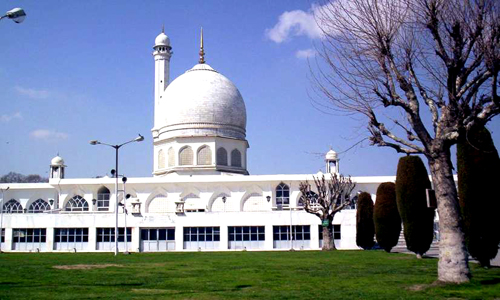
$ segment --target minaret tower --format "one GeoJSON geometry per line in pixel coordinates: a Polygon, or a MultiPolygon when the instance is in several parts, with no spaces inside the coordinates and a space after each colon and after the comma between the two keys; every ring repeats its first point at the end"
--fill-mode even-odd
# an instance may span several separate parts
{"type": "Polygon", "coordinates": [[[158,123],[157,116],[162,100],[162,95],[165,89],[169,83],[169,67],[170,59],[173,53],[170,44],[170,40],[168,36],[164,33],[164,29],[162,26],[162,32],[156,37],[153,55],[155,62],[155,82],[154,99],[155,103],[154,108],[155,113],[154,124],[154,128],[156,128],[158,123]]]}
{"type": "Polygon", "coordinates": [[[331,149],[327,152],[327,153],[325,157],[326,167],[326,173],[339,173],[339,160],[336,152],[331,149]]]}
{"type": "Polygon", "coordinates": [[[53,178],[64,179],[65,175],[65,169],[66,165],[64,165],[64,160],[58,155],[51,160],[49,178],[51,179],[53,178]]]}

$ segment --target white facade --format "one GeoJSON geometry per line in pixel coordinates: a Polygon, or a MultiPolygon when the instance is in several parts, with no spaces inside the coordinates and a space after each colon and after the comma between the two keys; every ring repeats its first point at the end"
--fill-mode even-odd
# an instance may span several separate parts
{"type": "MultiPolygon", "coordinates": [[[[128,251],[147,251],[232,250],[237,249],[255,250],[294,249],[320,249],[319,229],[320,221],[316,216],[306,213],[298,204],[300,193],[297,187],[301,181],[312,180],[312,175],[258,175],[238,176],[198,175],[194,176],[174,176],[147,178],[129,178],[125,187],[126,193],[132,196],[126,201],[127,215],[119,208],[119,227],[124,228],[125,221],[131,232],[131,239],[128,245],[128,251]],[[308,226],[308,239],[294,239],[292,245],[288,237],[284,241],[275,239],[276,226],[289,227],[296,226],[308,226]],[[231,227],[263,227],[264,240],[253,240],[250,232],[249,241],[231,239],[228,232],[231,227]],[[197,241],[187,241],[184,232],[187,228],[218,228],[218,241],[197,241]],[[173,229],[173,240],[145,240],[142,236],[147,229],[173,229]],[[276,189],[281,182],[289,187],[288,205],[283,205],[278,209],[276,189]],[[183,202],[184,208],[179,212],[177,205],[183,202]],[[237,248],[238,241],[242,245],[237,248]]],[[[114,251],[113,236],[106,241],[98,233],[104,229],[114,230],[115,223],[114,214],[114,178],[92,179],[52,179],[47,184],[1,184],[0,189],[11,188],[4,192],[6,201],[13,199],[20,204],[23,213],[10,213],[4,210],[2,225],[5,229],[5,241],[2,245],[2,251],[114,251]],[[68,243],[56,239],[56,230],[86,229],[87,238],[78,240],[74,238],[68,243]],[[31,240],[20,242],[20,229],[45,229],[44,242],[31,240]],[[99,211],[97,205],[98,192],[104,185],[110,192],[108,210],[99,211]],[[30,208],[39,198],[51,205],[49,210],[34,213],[30,208]],[[80,196],[86,204],[81,211],[68,211],[69,203],[80,196]]],[[[340,239],[334,240],[339,249],[356,249],[355,238],[355,209],[348,209],[336,214],[333,224],[340,225],[340,239]]],[[[358,177],[353,179],[357,184],[356,190],[368,191],[373,197],[380,182],[394,181],[394,177],[358,177]]],[[[119,251],[125,251],[125,242],[119,244],[119,251]]],[[[121,183],[119,189],[124,189],[121,183]]],[[[121,192],[119,198],[122,202],[121,192]]]]}
{"type": "MultiPolygon", "coordinates": [[[[247,166],[246,111],[242,96],[231,81],[203,62],[203,47],[200,51],[200,62],[169,84],[169,67],[172,50],[169,39],[163,32],[156,38],[153,55],[155,63],[155,112],[152,132],[154,147],[153,178],[129,178],[125,187],[120,181],[118,198],[115,194],[115,178],[64,178],[64,160],[58,156],[51,161],[49,183],[31,184],[0,184],[3,194],[1,227],[5,231],[1,251],[115,251],[114,237],[116,198],[123,204],[123,195],[131,194],[125,204],[128,214],[124,213],[123,205],[119,207],[119,251],[192,251],[321,249],[320,221],[316,216],[306,213],[299,204],[299,182],[314,180],[311,175],[248,175],[247,166]]],[[[336,247],[342,249],[356,249],[355,238],[355,209],[346,209],[336,215],[333,222],[336,247]]],[[[379,183],[393,181],[395,177],[358,177],[353,179],[357,184],[356,190],[371,192],[373,199],[379,183]]],[[[331,151],[326,156],[327,169],[338,173],[338,159],[335,152],[331,151]]]]}

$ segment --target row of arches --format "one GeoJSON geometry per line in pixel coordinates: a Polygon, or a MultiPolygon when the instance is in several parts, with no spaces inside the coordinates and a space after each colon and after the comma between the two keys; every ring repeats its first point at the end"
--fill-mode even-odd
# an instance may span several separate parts
{"type": "Polygon", "coordinates": [[[30,204],[26,211],[23,208],[20,202],[15,199],[12,199],[3,204],[2,209],[3,213],[21,213],[25,212],[30,213],[41,213],[45,211],[50,210],[51,208],[48,202],[42,199],[38,199],[30,204]]]}
{"type": "MultiPolygon", "coordinates": [[[[183,198],[185,210],[187,212],[231,212],[240,211],[251,212],[266,211],[270,210],[270,205],[265,197],[260,193],[249,193],[242,198],[241,200],[233,201],[229,195],[222,193],[217,195],[205,205],[204,202],[199,202],[199,197],[193,195],[183,198]]],[[[146,201],[145,210],[146,213],[172,213],[176,212],[176,202],[178,202],[177,198],[169,197],[164,194],[159,194],[146,201]]]]}
{"type": "MultiPolygon", "coordinates": [[[[195,161],[195,157],[194,152],[191,146],[185,146],[179,149],[178,156],[178,166],[201,165],[212,165],[212,149],[207,145],[201,145],[196,151],[196,164],[195,161]]],[[[176,155],[174,148],[170,147],[167,152],[167,156],[162,148],[158,152],[158,168],[162,169],[166,167],[175,167],[176,155]]],[[[216,154],[216,165],[227,166],[229,165],[228,154],[227,150],[223,147],[218,147],[216,154]]],[[[230,154],[230,166],[242,168],[242,153],[237,149],[233,149],[230,154]]]]}
{"type": "MultiPolygon", "coordinates": [[[[274,192],[275,198],[271,204],[271,196],[265,197],[262,192],[256,187],[252,187],[239,199],[231,199],[231,193],[228,189],[225,193],[220,191],[214,193],[207,202],[199,201],[199,197],[196,193],[190,192],[180,196],[180,200],[178,197],[169,197],[166,193],[160,192],[155,195],[150,195],[144,203],[144,212],[149,213],[165,213],[176,212],[176,202],[183,199],[186,212],[187,211],[227,212],[234,211],[266,211],[270,210],[270,206],[285,207],[290,206],[290,188],[287,184],[281,183],[275,187],[274,192]]],[[[300,206],[300,196],[297,200],[297,206],[300,206]]]]}
{"type": "MultiPolygon", "coordinates": [[[[199,197],[196,193],[190,192],[186,192],[181,198],[185,203],[186,207],[195,211],[210,211],[214,212],[221,211],[265,211],[269,209],[270,196],[264,197],[262,192],[255,188],[251,188],[237,201],[230,201],[230,191],[214,193],[206,206],[200,207],[199,197]]],[[[179,198],[168,197],[165,193],[157,193],[156,195],[152,195],[146,199],[144,212],[149,213],[167,213],[176,211],[176,202],[179,198]]],[[[28,208],[24,210],[19,201],[12,199],[5,203],[2,208],[4,213],[40,213],[51,209],[51,205],[46,201],[40,198],[30,204],[28,208]]],[[[290,205],[290,187],[286,184],[282,182],[275,187],[274,192],[275,197],[272,205],[278,207],[286,207],[290,205]]],[[[77,194],[72,197],[64,203],[62,209],[66,211],[78,212],[79,211],[89,211],[89,202],[83,197],[77,194]]],[[[96,206],[96,211],[108,211],[110,207],[110,191],[106,186],[101,186],[97,191],[97,199],[93,199],[92,204],[96,206]]],[[[300,197],[297,197],[297,207],[303,206],[300,201],[300,197]]]]}
{"type": "MultiPolygon", "coordinates": [[[[45,200],[40,198],[30,204],[28,208],[23,208],[20,202],[15,199],[11,199],[3,204],[2,209],[3,213],[17,214],[18,213],[42,213],[51,210],[51,205],[45,200]]],[[[89,202],[79,195],[75,195],[66,202],[63,209],[66,211],[89,211],[89,202]]],[[[106,209],[107,211],[109,208],[109,190],[104,187],[107,196],[108,202],[106,209]]]]}

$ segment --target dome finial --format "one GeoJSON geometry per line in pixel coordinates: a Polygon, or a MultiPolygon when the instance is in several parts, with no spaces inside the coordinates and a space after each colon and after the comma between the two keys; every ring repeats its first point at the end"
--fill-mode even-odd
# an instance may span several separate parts
{"type": "Polygon", "coordinates": [[[162,33],[164,33],[164,24],[162,24],[162,33]]]}
{"type": "Polygon", "coordinates": [[[203,29],[201,26],[201,35],[200,46],[200,50],[199,54],[200,56],[199,60],[199,64],[203,64],[205,63],[204,54],[205,56],[203,41],[203,29]]]}

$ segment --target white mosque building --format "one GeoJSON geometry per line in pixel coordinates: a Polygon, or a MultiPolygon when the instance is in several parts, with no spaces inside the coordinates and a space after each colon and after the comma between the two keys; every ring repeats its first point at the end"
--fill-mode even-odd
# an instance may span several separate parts
{"type": "MultiPolygon", "coordinates": [[[[125,251],[134,252],[169,251],[288,250],[321,249],[322,241],[320,219],[304,211],[300,205],[299,183],[307,180],[312,181],[313,174],[291,175],[249,175],[247,170],[246,109],[242,95],[232,82],[205,62],[202,36],[199,62],[173,81],[169,80],[169,67],[172,51],[169,38],[163,32],[156,37],[153,54],[155,66],[154,88],[154,125],[152,130],[154,154],[153,178],[130,178],[124,183],[120,180],[117,198],[114,178],[65,178],[65,161],[58,156],[51,160],[49,183],[15,184],[0,184],[2,213],[1,222],[1,251],[41,251],[46,252],[69,251],[125,251]],[[118,228],[118,249],[114,246],[116,223],[118,228]]],[[[333,222],[335,243],[338,249],[357,249],[355,241],[355,209],[346,209],[336,215],[333,222]]],[[[387,181],[394,181],[395,177],[355,177],[356,189],[369,192],[374,197],[379,183],[387,181]]],[[[332,149],[326,156],[326,172],[339,172],[339,159],[332,149]]]]}

